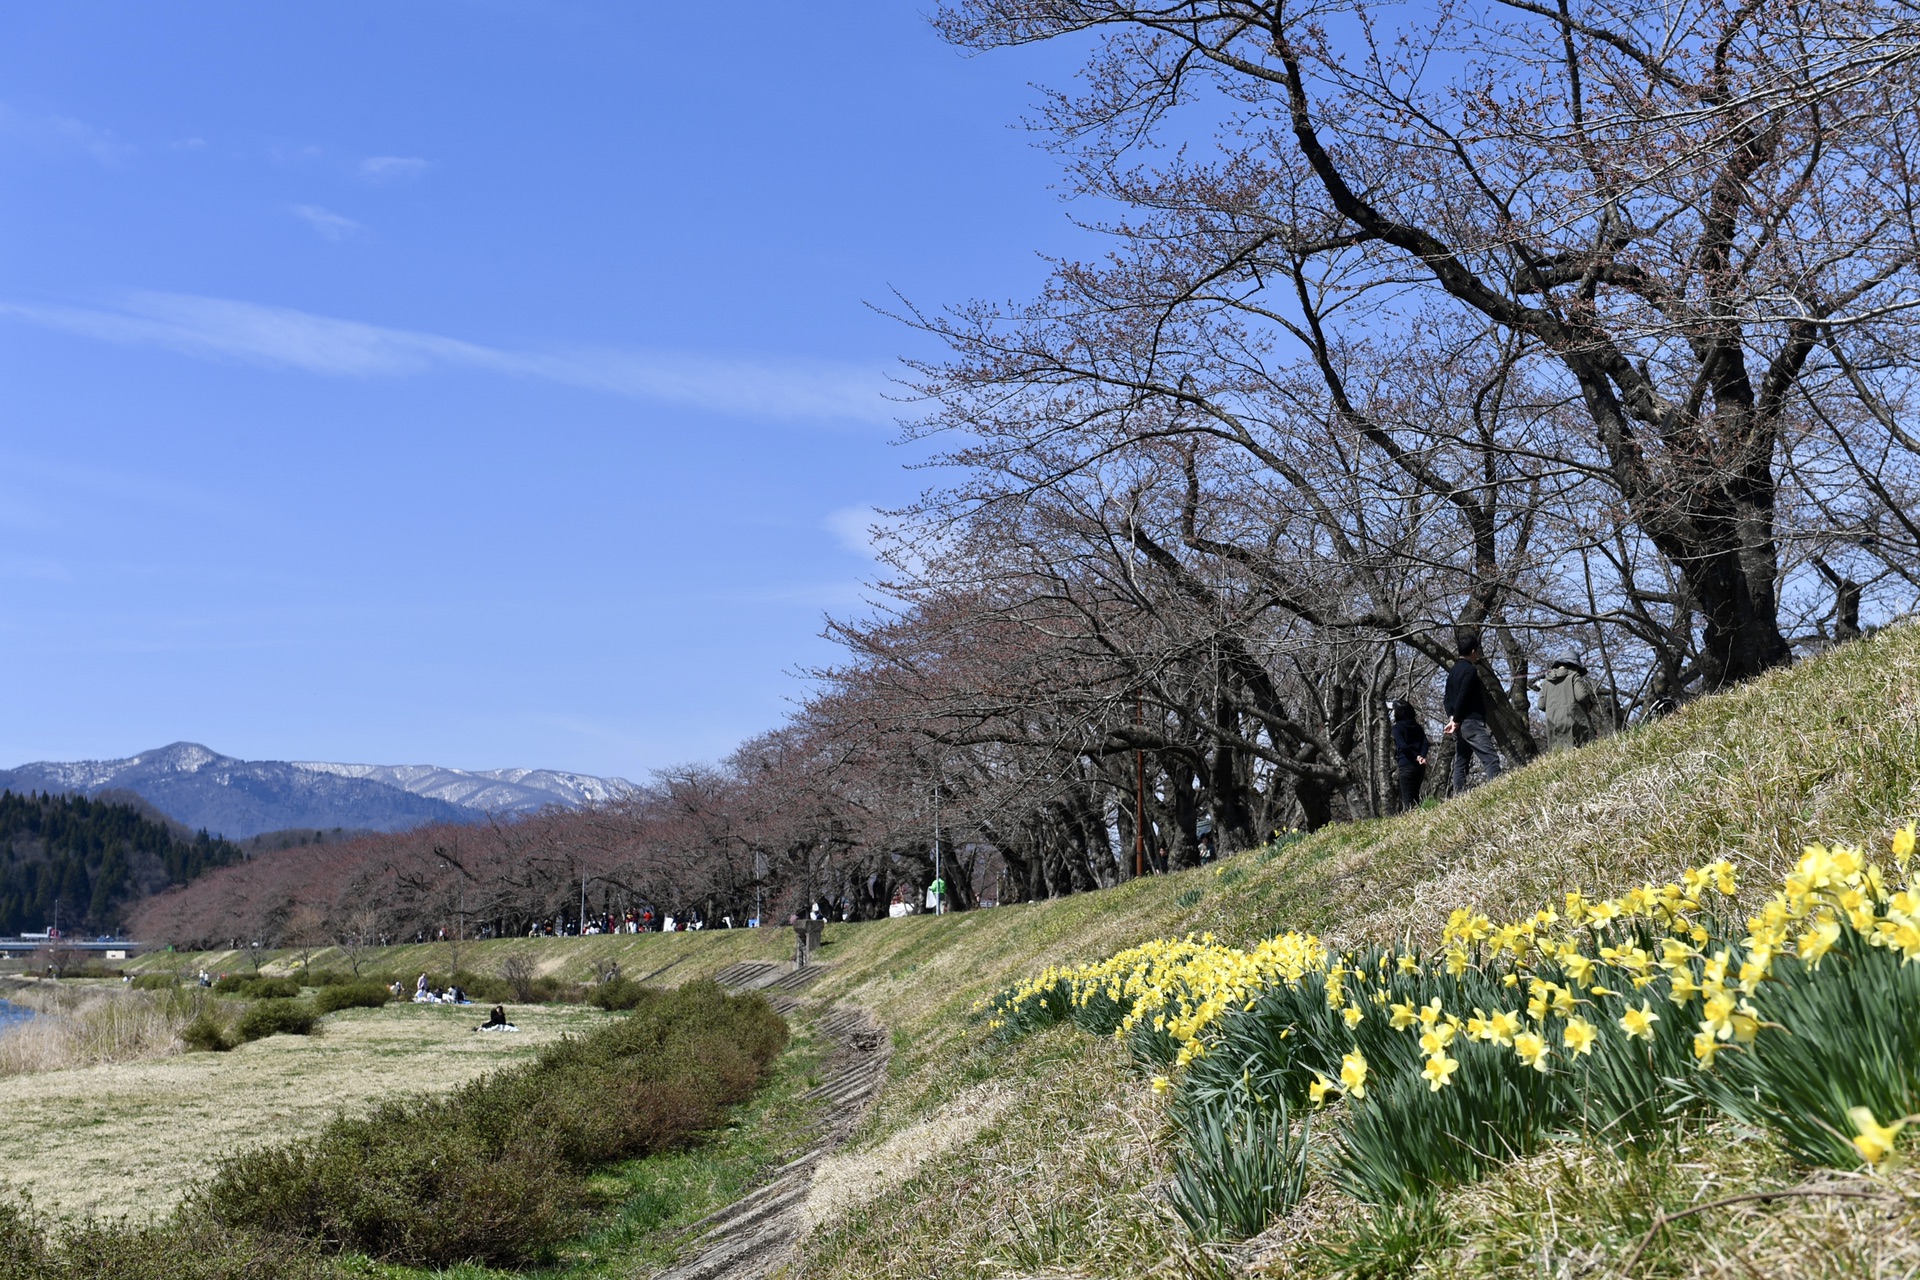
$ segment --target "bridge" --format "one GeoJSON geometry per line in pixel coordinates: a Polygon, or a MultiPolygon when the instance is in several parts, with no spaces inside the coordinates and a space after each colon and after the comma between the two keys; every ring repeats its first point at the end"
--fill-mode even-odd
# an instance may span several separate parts
{"type": "Polygon", "coordinates": [[[144,949],[143,944],[131,940],[107,938],[79,939],[67,937],[54,937],[44,934],[28,934],[17,937],[0,938],[0,955],[15,957],[59,949],[96,955],[109,959],[129,959],[144,949]]]}

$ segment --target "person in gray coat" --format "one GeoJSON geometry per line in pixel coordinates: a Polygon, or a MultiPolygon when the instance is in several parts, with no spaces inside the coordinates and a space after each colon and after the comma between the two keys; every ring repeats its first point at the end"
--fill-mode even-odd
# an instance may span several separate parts
{"type": "Polygon", "coordinates": [[[1582,664],[1572,659],[1562,658],[1553,662],[1547,673],[1538,684],[1540,708],[1547,725],[1550,751],[1557,752],[1583,746],[1595,740],[1598,735],[1598,695],[1582,664]]]}

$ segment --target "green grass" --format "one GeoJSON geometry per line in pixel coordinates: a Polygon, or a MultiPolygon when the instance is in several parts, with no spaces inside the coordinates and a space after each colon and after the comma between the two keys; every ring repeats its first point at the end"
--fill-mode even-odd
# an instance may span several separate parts
{"type": "MultiPolygon", "coordinates": [[[[981,1277],[1055,1269],[1106,1275],[1157,1275],[1186,1246],[1157,1189],[1170,1173],[1170,1142],[1159,1102],[1116,1046],[1066,1029],[1011,1046],[988,1043],[968,1011],[974,1002],[1049,963],[1089,961],[1157,936],[1206,931],[1239,945],[1292,927],[1351,944],[1435,937],[1455,906],[1506,918],[1558,899],[1567,888],[1606,894],[1724,855],[1739,864],[1749,886],[1773,880],[1811,839],[1876,842],[1920,810],[1920,626],[1907,625],[1690,707],[1664,721],[1510,772],[1463,798],[1388,820],[1344,825],[1205,868],[1051,902],[828,928],[825,975],[810,994],[867,1006],[891,1029],[895,1050],[889,1082],[855,1144],[870,1151],[917,1132],[970,1090],[997,1086],[1015,1093],[1012,1105],[965,1140],[914,1166],[822,1230],[808,1247],[810,1275],[981,1277]]],[[[1582,1156],[1558,1190],[1549,1151],[1446,1200],[1424,1252],[1454,1260],[1436,1275],[1531,1275],[1514,1252],[1476,1250],[1473,1222],[1500,1239],[1515,1235],[1529,1214],[1591,1226],[1564,1236],[1568,1249],[1612,1250],[1637,1219],[1599,1192],[1645,1181],[1582,1156]],[[1507,1188],[1510,1209],[1483,1206],[1489,1188],[1507,1188]]],[[[680,958],[660,982],[707,976],[734,960],[784,958],[792,935],[773,930],[464,944],[459,964],[479,972],[520,951],[547,973],[579,981],[612,958],[633,978],[680,958]]],[[[1798,1241],[1846,1275],[1850,1202],[1807,1199],[1749,1205],[1705,1221],[1700,1257],[1738,1258],[1748,1237],[1798,1241]]],[[[1793,1171],[1717,1149],[1673,1157],[1670,1194],[1683,1198],[1797,1178],[1793,1171]]],[[[1338,1221],[1345,1201],[1326,1207],[1310,1187],[1299,1236],[1310,1243],[1299,1273],[1334,1275],[1340,1266],[1309,1226],[1316,1206],[1338,1221]]],[[[392,947],[360,961],[374,971],[448,968],[448,947],[392,947]]],[[[202,959],[142,956],[144,972],[202,959]]],[[[229,952],[208,967],[239,968],[245,958],[229,952]]],[[[335,954],[313,963],[344,967],[335,954]]]]}

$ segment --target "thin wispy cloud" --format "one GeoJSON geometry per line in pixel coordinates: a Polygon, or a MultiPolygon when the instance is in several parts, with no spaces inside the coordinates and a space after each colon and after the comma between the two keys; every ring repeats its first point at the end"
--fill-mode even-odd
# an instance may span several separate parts
{"type": "Polygon", "coordinates": [[[70,117],[25,113],[0,103],[0,137],[47,151],[83,154],[104,166],[115,165],[132,154],[135,149],[108,131],[70,117]]]}
{"type": "Polygon", "coordinates": [[[885,530],[882,516],[876,509],[868,506],[852,506],[838,509],[828,514],[823,523],[846,550],[869,558],[878,559],[885,530]]]}
{"type": "Polygon", "coordinates": [[[318,234],[330,242],[338,242],[363,232],[365,228],[362,224],[350,218],[311,204],[295,204],[290,207],[290,212],[306,223],[318,234]]]}
{"type": "Polygon", "coordinates": [[[107,308],[0,302],[0,317],[122,345],[159,348],[202,359],[229,360],[326,376],[366,378],[419,376],[439,371],[474,371],[541,380],[635,399],[680,404],[722,413],[779,418],[891,423],[896,415],[884,377],[869,367],[816,361],[735,359],[678,353],[594,349],[553,352],[508,350],[430,333],[384,327],[233,300],[163,293],[136,293],[107,308]]]}
{"type": "Polygon", "coordinates": [[[419,157],[375,156],[363,159],[358,166],[358,173],[365,180],[379,182],[411,179],[417,177],[430,167],[430,162],[419,157]]]}

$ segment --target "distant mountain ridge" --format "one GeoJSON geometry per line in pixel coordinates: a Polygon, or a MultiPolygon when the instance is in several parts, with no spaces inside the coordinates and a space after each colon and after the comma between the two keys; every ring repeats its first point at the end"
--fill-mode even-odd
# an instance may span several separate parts
{"type": "Polygon", "coordinates": [[[200,744],[181,742],[119,760],[28,763],[0,773],[0,787],[16,792],[37,791],[94,795],[107,790],[131,792],[186,827],[238,839],[291,828],[395,831],[438,822],[473,822],[495,813],[524,813],[555,805],[571,807],[613,798],[632,788],[626,781],[552,770],[520,769],[466,771],[429,765],[387,766],[316,762],[248,761],[222,755],[200,744]]]}

